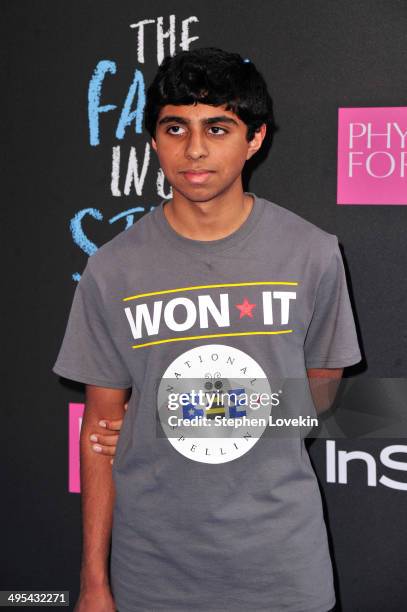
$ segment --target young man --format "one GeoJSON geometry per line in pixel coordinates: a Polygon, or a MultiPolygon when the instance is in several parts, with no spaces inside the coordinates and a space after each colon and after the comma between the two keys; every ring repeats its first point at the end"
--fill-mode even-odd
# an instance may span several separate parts
{"type": "MultiPolygon", "coordinates": [[[[83,552],[78,612],[113,610],[124,612],[160,610],[326,612],[336,603],[319,487],[301,436],[253,436],[249,431],[239,436],[188,433],[168,430],[163,420],[162,391],[177,389],[200,377],[213,390],[234,379],[244,389],[272,389],[272,380],[341,378],[342,368],[361,360],[337,238],[276,204],[243,191],[241,175],[245,162],[259,150],[271,121],[271,102],[264,80],[252,63],[237,55],[211,48],[185,52],[165,59],[148,91],[144,121],[173,195],[91,256],[76,290],[63,343],[53,371],[86,384],[86,405],[81,432],[81,481],[83,505],[83,552]],[[98,457],[89,444],[90,435],[100,431],[99,419],[120,422],[129,399],[112,468],[109,452],[98,457]],[[110,581],[108,560],[111,537],[110,581]]],[[[300,410],[288,390],[281,404],[282,413],[300,410]]],[[[216,410],[236,416],[250,411],[221,405],[216,410]]],[[[202,414],[206,409],[190,403],[189,415],[202,414]]]]}

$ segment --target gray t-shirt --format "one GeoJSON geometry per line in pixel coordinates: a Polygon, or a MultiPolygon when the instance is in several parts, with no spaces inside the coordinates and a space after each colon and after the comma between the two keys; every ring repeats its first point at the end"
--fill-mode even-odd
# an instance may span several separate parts
{"type": "Polygon", "coordinates": [[[318,483],[302,438],[261,436],[255,444],[244,447],[244,439],[219,440],[218,446],[203,438],[159,435],[157,424],[157,380],[170,378],[242,376],[254,381],[263,374],[268,379],[307,378],[306,368],[335,368],[355,364],[361,359],[337,236],[324,231],[290,211],[252,194],[255,203],[246,221],[230,236],[212,241],[197,241],[178,234],[164,216],[164,201],[92,255],[77,286],[63,342],[53,371],[63,377],[89,384],[115,388],[133,388],[118,444],[113,470],[116,494],[112,533],[111,584],[116,605],[120,612],[153,611],[221,611],[325,612],[335,604],[332,569],[318,483]]]}

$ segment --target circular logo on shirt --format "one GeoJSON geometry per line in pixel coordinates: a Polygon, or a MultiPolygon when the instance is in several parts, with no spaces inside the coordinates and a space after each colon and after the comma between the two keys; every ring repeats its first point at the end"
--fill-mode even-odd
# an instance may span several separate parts
{"type": "Polygon", "coordinates": [[[231,346],[216,344],[209,344],[196,347],[182,353],[167,368],[159,384],[157,399],[159,420],[166,436],[174,449],[187,458],[195,461],[214,464],[223,463],[235,460],[251,450],[266,429],[272,405],[270,384],[261,366],[248,354],[231,346]]]}

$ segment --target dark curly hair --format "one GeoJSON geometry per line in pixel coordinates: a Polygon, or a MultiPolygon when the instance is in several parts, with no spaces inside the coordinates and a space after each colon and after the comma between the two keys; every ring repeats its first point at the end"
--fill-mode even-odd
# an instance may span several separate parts
{"type": "Polygon", "coordinates": [[[161,108],[168,104],[175,105],[187,105],[199,103],[217,106],[227,104],[227,109],[235,113],[248,127],[246,137],[249,142],[263,123],[272,129],[272,101],[263,77],[250,60],[244,59],[237,53],[232,53],[212,47],[180,52],[174,56],[165,57],[147,91],[144,120],[146,129],[151,137],[155,137],[156,123],[161,108]]]}

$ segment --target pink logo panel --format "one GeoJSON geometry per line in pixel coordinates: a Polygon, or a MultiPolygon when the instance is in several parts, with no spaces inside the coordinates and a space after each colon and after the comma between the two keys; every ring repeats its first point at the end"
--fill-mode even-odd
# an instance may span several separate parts
{"type": "Polygon", "coordinates": [[[84,409],[85,405],[82,403],[69,403],[69,492],[76,493],[80,493],[80,434],[84,409]]]}
{"type": "Polygon", "coordinates": [[[338,108],[338,165],[337,204],[368,204],[407,205],[407,107],[382,107],[378,108],[338,108]]]}

